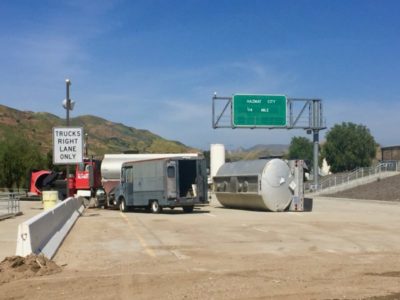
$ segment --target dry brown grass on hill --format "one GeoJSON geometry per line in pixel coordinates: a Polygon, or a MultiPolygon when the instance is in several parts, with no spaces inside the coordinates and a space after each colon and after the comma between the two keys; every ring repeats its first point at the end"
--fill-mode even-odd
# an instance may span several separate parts
{"type": "MultiPolygon", "coordinates": [[[[176,153],[198,152],[199,150],[187,146],[179,142],[165,139],[147,130],[139,129],[112,122],[95,116],[85,115],[71,118],[71,125],[74,126],[82,127],[88,135],[89,151],[89,155],[101,156],[106,153],[121,153],[125,151],[138,151],[141,153],[157,153],[161,152],[176,153]]],[[[40,113],[20,111],[0,104],[0,137],[4,136],[8,133],[26,137],[30,142],[38,144],[42,152],[46,153],[52,150],[52,128],[55,127],[65,126],[65,120],[57,116],[47,113],[40,113]]]]}

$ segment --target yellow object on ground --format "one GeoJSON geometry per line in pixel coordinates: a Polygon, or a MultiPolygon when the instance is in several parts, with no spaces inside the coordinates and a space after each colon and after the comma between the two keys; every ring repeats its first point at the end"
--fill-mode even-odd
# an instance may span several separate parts
{"type": "Polygon", "coordinates": [[[58,200],[58,191],[43,191],[42,194],[42,201],[44,210],[47,210],[52,208],[57,204],[58,200]]]}

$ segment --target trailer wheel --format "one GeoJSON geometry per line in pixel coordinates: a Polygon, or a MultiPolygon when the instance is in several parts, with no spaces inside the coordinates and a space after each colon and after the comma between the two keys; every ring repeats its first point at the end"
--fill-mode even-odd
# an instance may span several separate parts
{"type": "Polygon", "coordinates": [[[121,198],[119,204],[119,208],[121,212],[127,212],[127,210],[126,203],[124,198],[121,198]]]}
{"type": "Polygon", "coordinates": [[[184,206],[182,207],[184,212],[187,213],[192,213],[194,209],[194,206],[184,206]]]}
{"type": "Polygon", "coordinates": [[[157,200],[153,200],[155,201],[151,201],[150,206],[150,208],[151,212],[157,214],[161,212],[162,210],[162,209],[157,200]]]}

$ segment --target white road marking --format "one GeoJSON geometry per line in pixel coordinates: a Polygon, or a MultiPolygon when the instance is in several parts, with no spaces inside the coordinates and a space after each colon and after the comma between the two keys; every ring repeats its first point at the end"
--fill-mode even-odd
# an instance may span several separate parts
{"type": "Polygon", "coordinates": [[[213,217],[218,217],[216,215],[209,213],[205,215],[208,215],[206,216],[213,217]]]}
{"type": "Polygon", "coordinates": [[[181,253],[179,250],[170,250],[170,252],[176,256],[179,260],[189,259],[190,257],[181,253]]]}
{"type": "Polygon", "coordinates": [[[257,231],[266,233],[270,233],[270,231],[268,230],[266,230],[258,228],[252,228],[257,231]]]}
{"type": "Polygon", "coordinates": [[[324,249],[326,252],[331,253],[337,253],[337,251],[332,249],[324,249]]]}

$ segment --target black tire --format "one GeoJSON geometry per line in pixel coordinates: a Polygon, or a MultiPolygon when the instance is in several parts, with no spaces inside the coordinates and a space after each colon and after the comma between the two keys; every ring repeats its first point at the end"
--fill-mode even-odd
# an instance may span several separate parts
{"type": "Polygon", "coordinates": [[[106,197],[103,207],[104,209],[108,209],[108,200],[106,197]]]}
{"type": "Polygon", "coordinates": [[[157,214],[161,212],[162,210],[162,209],[157,200],[155,200],[150,202],[150,209],[152,213],[157,214]]]}
{"type": "Polygon", "coordinates": [[[127,212],[128,209],[127,208],[126,203],[124,198],[121,198],[119,204],[119,208],[121,212],[127,212]]]}
{"type": "Polygon", "coordinates": [[[184,212],[187,213],[192,213],[194,209],[194,206],[184,206],[182,207],[184,212]]]}

